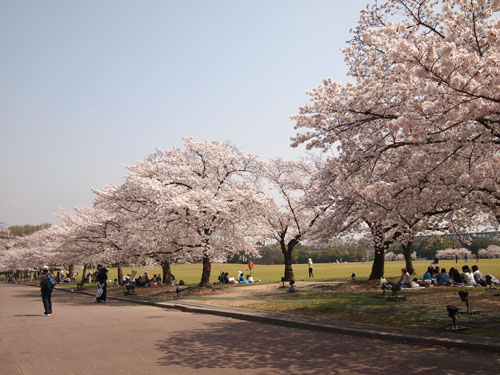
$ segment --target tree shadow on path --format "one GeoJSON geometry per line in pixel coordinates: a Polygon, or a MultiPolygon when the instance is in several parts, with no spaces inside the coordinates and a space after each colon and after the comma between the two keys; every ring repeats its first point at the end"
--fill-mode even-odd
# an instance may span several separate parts
{"type": "Polygon", "coordinates": [[[500,357],[490,353],[469,352],[438,347],[425,347],[357,337],[286,328],[249,322],[228,321],[221,323],[209,323],[204,329],[186,330],[172,334],[169,338],[158,343],[157,347],[163,354],[157,364],[165,366],[174,365],[191,369],[207,369],[235,368],[242,371],[249,370],[263,374],[363,374],[400,373],[423,374],[436,373],[481,375],[497,373],[500,357]]]}

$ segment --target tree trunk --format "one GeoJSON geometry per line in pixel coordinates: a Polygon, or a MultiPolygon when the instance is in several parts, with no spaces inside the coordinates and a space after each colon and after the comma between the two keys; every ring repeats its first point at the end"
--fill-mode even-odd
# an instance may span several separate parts
{"type": "Polygon", "coordinates": [[[117,271],[118,273],[117,278],[118,276],[118,283],[121,287],[123,284],[123,271],[121,267],[122,266],[118,266],[117,271]]]}
{"type": "Polygon", "coordinates": [[[284,280],[287,281],[294,280],[294,274],[292,266],[292,252],[290,251],[285,251],[287,250],[283,251],[285,267],[284,276],[284,280]]]}
{"type": "Polygon", "coordinates": [[[300,242],[296,238],[292,239],[286,244],[285,241],[286,230],[281,235],[280,244],[282,252],[284,256],[285,269],[284,280],[287,281],[294,280],[294,275],[292,265],[292,255],[294,247],[300,242]]]}
{"type": "Polygon", "coordinates": [[[210,259],[208,256],[204,256],[203,261],[203,266],[202,277],[199,286],[203,287],[207,287],[210,286],[210,282],[211,264],[210,259]]]}
{"type": "Polygon", "coordinates": [[[374,260],[371,273],[369,277],[369,280],[374,280],[379,279],[384,276],[384,260],[385,250],[388,245],[385,245],[385,243],[379,243],[375,242],[375,249],[374,260]]]}
{"type": "Polygon", "coordinates": [[[74,264],[70,264],[69,267],[68,272],[69,276],[71,279],[72,280],[73,280],[74,268],[74,264]]]}
{"type": "Polygon", "coordinates": [[[402,244],[403,252],[405,259],[407,272],[411,275],[415,273],[415,271],[412,263],[411,254],[413,247],[412,248],[413,243],[411,241],[406,244],[402,244]]]}
{"type": "Polygon", "coordinates": [[[87,264],[84,264],[83,272],[82,273],[82,277],[81,281],[82,285],[86,283],[86,274],[87,264]]]}
{"type": "Polygon", "coordinates": [[[162,270],[163,272],[162,279],[164,284],[169,285],[171,284],[171,266],[168,260],[163,260],[161,263],[162,270]]]}

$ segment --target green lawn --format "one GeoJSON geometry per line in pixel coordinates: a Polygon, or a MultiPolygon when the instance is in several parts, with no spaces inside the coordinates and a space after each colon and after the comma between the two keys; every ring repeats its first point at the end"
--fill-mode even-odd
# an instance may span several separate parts
{"type": "MultiPolygon", "coordinates": [[[[372,263],[366,263],[355,262],[342,264],[328,263],[314,264],[314,280],[319,281],[350,279],[352,273],[355,273],[358,279],[367,279],[371,271],[372,263]]],[[[177,281],[184,280],[186,284],[196,284],[201,280],[202,264],[185,264],[172,266],[172,272],[175,276],[177,281]]],[[[284,265],[255,265],[253,271],[254,279],[258,279],[265,283],[278,282],[283,275],[284,269],[284,265]]],[[[247,265],[237,264],[212,264],[211,279],[212,283],[216,281],[221,271],[229,272],[229,277],[235,277],[239,269],[246,274],[248,271],[247,265]]],[[[492,274],[500,279],[500,258],[498,259],[481,259],[478,265],[483,274],[492,274]]],[[[390,279],[399,277],[401,268],[405,266],[404,262],[394,262],[385,262],[385,277],[390,279]]],[[[307,264],[297,264],[293,266],[296,281],[308,280],[308,268],[307,264]]],[[[422,261],[415,261],[414,266],[418,276],[422,276],[431,262],[429,259],[422,261]]],[[[442,260],[439,264],[440,267],[444,267],[448,270],[452,267],[459,268],[461,273],[461,268],[465,263],[461,260],[457,265],[454,260],[442,260]]],[[[133,269],[140,275],[146,270],[150,276],[161,273],[161,267],[147,268],[143,268],[137,267],[133,269]]],[[[109,279],[114,280],[117,276],[117,268],[109,268],[109,279]]],[[[124,268],[124,274],[130,273],[132,268],[124,268]]],[[[476,263],[475,260],[468,262],[469,267],[476,263]]],[[[80,280],[81,275],[77,276],[80,280]]]]}

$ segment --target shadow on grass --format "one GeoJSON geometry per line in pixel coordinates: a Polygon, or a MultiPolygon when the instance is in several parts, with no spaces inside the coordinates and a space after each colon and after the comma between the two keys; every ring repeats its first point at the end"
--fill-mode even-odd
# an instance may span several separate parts
{"type": "Polygon", "coordinates": [[[412,346],[356,337],[293,329],[253,323],[228,320],[222,323],[210,323],[203,329],[174,333],[166,339],[158,343],[157,347],[163,354],[157,364],[166,366],[173,365],[191,369],[213,369],[236,368],[240,370],[260,370],[262,374],[276,373],[283,374],[365,374],[398,373],[427,374],[436,372],[450,374],[491,374],[497,371],[500,359],[492,354],[479,354],[471,361],[470,353],[436,347],[412,346]]]}

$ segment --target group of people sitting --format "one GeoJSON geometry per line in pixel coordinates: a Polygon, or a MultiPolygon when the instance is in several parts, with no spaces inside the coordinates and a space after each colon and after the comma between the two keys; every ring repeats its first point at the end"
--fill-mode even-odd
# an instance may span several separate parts
{"type": "Polygon", "coordinates": [[[253,283],[254,281],[253,276],[250,274],[244,275],[242,271],[238,271],[238,275],[236,278],[232,277],[231,276],[230,278],[228,272],[226,272],[222,271],[219,276],[218,279],[217,284],[236,284],[253,283]]]}
{"type": "Polygon", "coordinates": [[[406,268],[401,269],[401,276],[397,284],[404,288],[438,286],[485,286],[498,284],[500,282],[492,275],[483,276],[477,265],[473,265],[471,270],[468,265],[463,265],[461,274],[457,269],[453,267],[447,272],[445,268],[439,268],[438,263],[438,259],[435,259],[421,278],[411,278],[406,268]]]}
{"type": "Polygon", "coordinates": [[[162,283],[162,279],[160,275],[158,275],[154,274],[153,278],[150,279],[147,272],[143,272],[145,273],[139,277],[135,280],[136,284],[137,287],[141,287],[143,288],[160,286],[162,283]]]}

